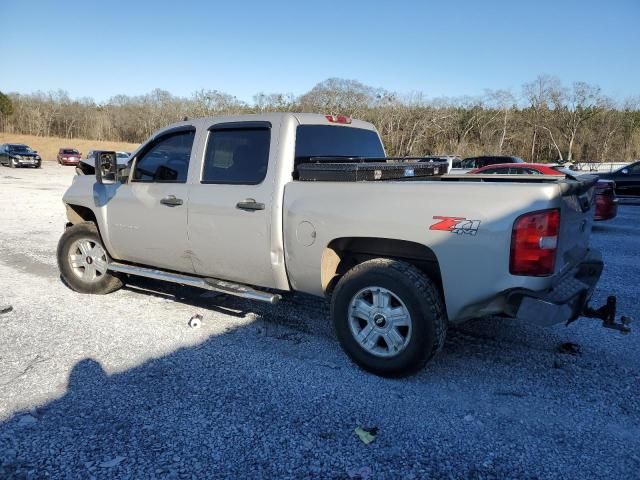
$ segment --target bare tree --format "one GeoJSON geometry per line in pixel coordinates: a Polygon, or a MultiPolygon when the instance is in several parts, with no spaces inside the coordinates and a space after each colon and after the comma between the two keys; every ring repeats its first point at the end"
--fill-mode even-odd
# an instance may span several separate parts
{"type": "Polygon", "coordinates": [[[300,97],[285,93],[257,93],[250,105],[227,93],[216,90],[199,90],[189,97],[179,97],[160,89],[138,96],[116,95],[100,105],[90,98],[71,99],[65,91],[37,92],[30,94],[11,93],[6,96],[13,109],[12,115],[2,110],[0,128],[6,132],[138,142],[142,141],[157,129],[182,118],[266,111],[306,111],[349,115],[372,122],[380,131],[388,153],[392,155],[467,154],[497,153],[518,155],[535,161],[595,159],[631,160],[640,156],[640,97],[631,99],[620,105],[604,97],[598,88],[579,81],[566,90],[555,76],[542,75],[523,86],[521,99],[507,90],[487,91],[482,97],[470,97],[429,99],[420,92],[404,96],[352,80],[332,78],[319,83],[300,97]]]}

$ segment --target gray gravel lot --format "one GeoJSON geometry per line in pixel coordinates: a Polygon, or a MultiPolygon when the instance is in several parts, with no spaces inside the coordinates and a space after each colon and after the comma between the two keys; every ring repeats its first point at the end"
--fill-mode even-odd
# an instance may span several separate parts
{"type": "MultiPolygon", "coordinates": [[[[82,296],[67,289],[58,278],[54,251],[65,220],[61,197],[74,169],[46,163],[42,170],[11,170],[0,166],[0,304],[10,303],[14,311],[0,315],[0,478],[520,478],[640,478],[640,331],[623,337],[591,320],[545,329],[514,321],[480,320],[451,331],[442,354],[415,378],[387,381],[354,368],[339,348],[329,328],[327,307],[321,300],[295,295],[272,307],[225,296],[201,296],[201,292],[142,280],[109,296],[82,296]],[[352,432],[357,427],[378,427],[376,439],[367,446],[352,432]],[[557,353],[562,342],[577,342],[582,352],[576,356],[557,353]],[[186,323],[196,312],[204,316],[201,329],[190,329],[186,323]]],[[[617,292],[620,310],[640,319],[640,205],[622,205],[616,220],[596,226],[592,243],[604,251],[606,270],[595,297],[602,303],[609,292],[617,292]]]]}

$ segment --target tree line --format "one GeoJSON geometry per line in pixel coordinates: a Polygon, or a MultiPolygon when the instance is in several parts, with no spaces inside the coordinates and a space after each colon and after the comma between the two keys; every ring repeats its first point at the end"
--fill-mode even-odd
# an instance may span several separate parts
{"type": "Polygon", "coordinates": [[[617,103],[603,94],[599,87],[581,81],[565,87],[556,77],[543,75],[522,86],[521,91],[487,90],[482,96],[430,99],[420,93],[403,95],[350,80],[331,78],[317,84],[309,91],[299,96],[282,93],[257,93],[249,104],[229,94],[215,90],[199,90],[189,97],[179,97],[160,89],[138,96],[117,95],[100,104],[89,98],[72,99],[65,91],[0,94],[0,132],[140,143],[157,129],[181,119],[215,115],[280,111],[343,114],[372,122],[381,133],[388,154],[396,156],[504,154],[520,156],[529,161],[557,161],[580,162],[627,161],[640,158],[640,96],[617,103]]]}

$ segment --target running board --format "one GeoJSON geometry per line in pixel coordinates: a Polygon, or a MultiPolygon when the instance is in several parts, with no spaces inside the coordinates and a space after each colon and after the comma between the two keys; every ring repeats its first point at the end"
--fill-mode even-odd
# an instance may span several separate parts
{"type": "Polygon", "coordinates": [[[192,276],[125,264],[111,262],[108,266],[109,270],[117,272],[185,285],[254,300],[275,304],[281,299],[281,295],[256,290],[248,286],[211,278],[207,278],[192,276]]]}

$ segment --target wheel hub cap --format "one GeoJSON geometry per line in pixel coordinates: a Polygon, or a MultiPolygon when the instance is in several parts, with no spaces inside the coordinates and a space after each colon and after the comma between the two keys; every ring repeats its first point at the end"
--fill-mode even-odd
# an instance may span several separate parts
{"type": "Polygon", "coordinates": [[[92,239],[81,239],[74,242],[69,250],[68,260],[74,274],[83,280],[92,282],[100,280],[107,271],[108,262],[106,252],[103,247],[92,239]]]}
{"type": "Polygon", "coordinates": [[[404,350],[408,344],[412,334],[412,322],[410,314],[404,302],[394,293],[387,289],[380,287],[367,287],[356,293],[351,300],[348,313],[350,330],[354,338],[364,350],[373,355],[381,357],[392,357],[404,350]]]}
{"type": "Polygon", "coordinates": [[[377,313],[379,314],[374,315],[373,320],[377,328],[384,328],[386,325],[386,319],[383,314],[377,313]]]}

